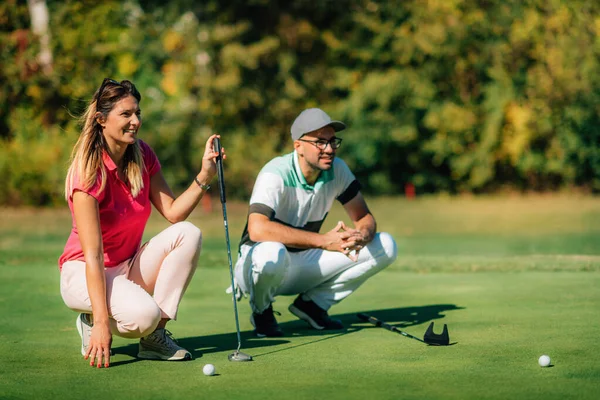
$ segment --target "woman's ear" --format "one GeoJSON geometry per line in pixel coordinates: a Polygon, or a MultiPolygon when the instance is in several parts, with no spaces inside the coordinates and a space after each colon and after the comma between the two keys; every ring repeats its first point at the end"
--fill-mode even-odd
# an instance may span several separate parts
{"type": "Polygon", "coordinates": [[[104,127],[103,125],[106,121],[106,120],[103,114],[99,112],[96,112],[95,116],[94,116],[98,124],[99,124],[103,127],[104,127]]]}

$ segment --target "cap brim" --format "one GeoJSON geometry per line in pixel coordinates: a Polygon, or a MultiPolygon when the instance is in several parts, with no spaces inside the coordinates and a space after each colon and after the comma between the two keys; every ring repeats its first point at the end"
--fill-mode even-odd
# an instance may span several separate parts
{"type": "Polygon", "coordinates": [[[324,125],[315,128],[308,131],[294,134],[294,132],[292,132],[292,136],[293,140],[297,140],[309,133],[314,132],[325,127],[329,126],[333,128],[335,132],[338,132],[343,130],[347,127],[346,126],[345,124],[339,121],[332,121],[324,125]]]}
{"type": "Polygon", "coordinates": [[[338,132],[344,130],[346,127],[347,126],[343,123],[339,121],[331,121],[330,123],[325,126],[330,126],[335,130],[333,131],[338,132]]]}

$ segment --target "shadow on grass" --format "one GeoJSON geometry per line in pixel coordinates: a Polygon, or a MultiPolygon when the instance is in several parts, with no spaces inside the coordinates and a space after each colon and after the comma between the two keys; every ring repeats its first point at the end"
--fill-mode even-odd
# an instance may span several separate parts
{"type": "MultiPolygon", "coordinates": [[[[298,320],[281,323],[280,326],[287,336],[280,338],[256,338],[252,331],[241,331],[242,351],[250,354],[255,358],[312,344],[332,339],[368,328],[380,329],[357,318],[356,313],[362,313],[370,315],[400,329],[412,327],[445,317],[444,312],[465,309],[452,304],[437,304],[417,307],[365,310],[343,314],[332,314],[333,318],[341,320],[346,328],[340,331],[319,331],[311,328],[303,321],[298,320]],[[255,354],[251,350],[255,348],[263,348],[281,345],[290,343],[287,347],[255,354]],[[299,337],[315,337],[315,340],[298,344],[293,344],[293,339],[299,337]]],[[[178,339],[178,344],[189,350],[195,359],[199,358],[204,354],[216,352],[233,351],[237,348],[237,336],[235,332],[220,334],[182,338],[178,339]]],[[[112,349],[115,354],[125,354],[130,356],[134,359],[113,362],[110,366],[117,366],[139,361],[136,357],[138,349],[138,343],[112,349]]],[[[422,336],[422,333],[411,332],[416,336],[422,336]]]]}

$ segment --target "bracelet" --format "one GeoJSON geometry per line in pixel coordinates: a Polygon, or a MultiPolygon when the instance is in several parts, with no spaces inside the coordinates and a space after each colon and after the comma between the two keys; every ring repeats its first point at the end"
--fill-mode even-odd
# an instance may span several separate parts
{"type": "Polygon", "coordinates": [[[197,178],[198,177],[194,177],[194,180],[197,185],[202,189],[206,191],[208,191],[211,187],[211,185],[206,185],[201,183],[197,178]]]}

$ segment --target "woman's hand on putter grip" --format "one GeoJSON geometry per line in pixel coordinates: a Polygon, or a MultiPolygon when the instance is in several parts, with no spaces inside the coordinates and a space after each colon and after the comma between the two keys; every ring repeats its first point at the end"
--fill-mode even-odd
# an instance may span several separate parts
{"type": "MultiPolygon", "coordinates": [[[[205,145],[205,150],[202,159],[202,165],[201,170],[198,176],[198,180],[204,184],[208,184],[214,177],[217,173],[216,159],[219,155],[218,152],[214,151],[214,138],[220,138],[220,135],[216,134],[212,134],[208,139],[205,145]]],[[[225,153],[225,148],[221,147],[222,154],[222,158],[224,161],[227,157],[225,153]]]]}
{"type": "Polygon", "coordinates": [[[102,362],[104,359],[104,367],[108,368],[110,364],[110,352],[112,341],[112,335],[109,325],[95,322],[92,328],[89,342],[86,354],[84,358],[90,361],[90,366],[97,366],[97,368],[102,368],[102,362]]]}

